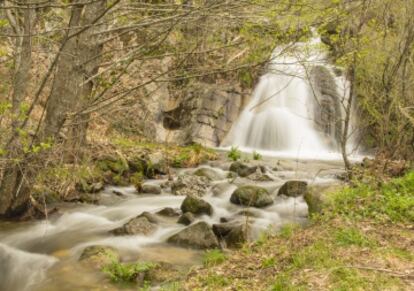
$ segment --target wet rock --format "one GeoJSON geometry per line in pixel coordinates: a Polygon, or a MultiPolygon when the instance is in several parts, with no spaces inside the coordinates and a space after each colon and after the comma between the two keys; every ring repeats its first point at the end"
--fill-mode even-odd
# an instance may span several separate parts
{"type": "Polygon", "coordinates": [[[252,217],[257,218],[261,217],[261,215],[259,211],[255,211],[252,209],[244,209],[240,211],[237,214],[237,215],[247,217],[252,217]]]}
{"type": "Polygon", "coordinates": [[[159,152],[155,152],[148,155],[148,159],[147,164],[146,173],[145,173],[147,177],[151,178],[155,177],[156,174],[164,175],[168,174],[168,164],[166,159],[163,154],[163,153],[159,152]]]}
{"type": "Polygon", "coordinates": [[[234,228],[228,233],[224,239],[228,248],[240,248],[246,242],[250,240],[249,228],[248,226],[239,225],[239,226],[234,228]]]}
{"type": "Polygon", "coordinates": [[[156,213],[157,214],[161,216],[170,217],[176,217],[180,215],[180,211],[178,209],[170,208],[172,207],[167,207],[161,210],[156,213]]]}
{"type": "Polygon", "coordinates": [[[221,217],[220,220],[221,223],[226,223],[230,221],[231,221],[231,219],[227,217],[221,217]]]}
{"type": "Polygon", "coordinates": [[[198,222],[198,223],[191,225],[178,233],[170,237],[167,241],[169,242],[183,247],[187,247],[199,249],[206,249],[215,248],[219,247],[219,243],[214,233],[209,225],[205,222],[198,222]]]}
{"type": "Polygon", "coordinates": [[[208,178],[192,175],[184,175],[180,176],[172,183],[171,188],[173,194],[182,196],[187,195],[191,195],[200,197],[206,194],[206,192],[209,186],[209,182],[208,178]]]}
{"type": "Polygon", "coordinates": [[[189,212],[195,215],[200,215],[205,214],[210,215],[213,213],[213,209],[211,205],[207,202],[203,200],[196,197],[191,196],[187,196],[184,200],[181,206],[181,209],[183,213],[185,213],[189,212]]]}
{"type": "Polygon", "coordinates": [[[240,223],[234,222],[225,222],[227,223],[214,224],[212,227],[213,231],[217,237],[222,238],[223,238],[228,234],[236,227],[240,225],[240,223]]]}
{"type": "Polygon", "coordinates": [[[119,197],[124,197],[127,196],[123,193],[119,191],[115,190],[113,190],[112,193],[119,197]]]}
{"type": "Polygon", "coordinates": [[[90,246],[85,248],[82,253],[79,259],[82,263],[86,265],[95,269],[100,269],[114,261],[118,261],[120,257],[116,249],[112,248],[112,247],[96,245],[97,246],[90,246]]]}
{"type": "Polygon", "coordinates": [[[267,182],[274,181],[274,180],[270,175],[265,173],[266,171],[264,170],[260,167],[259,166],[256,170],[256,172],[248,176],[249,179],[255,181],[263,182],[267,182]]]}
{"type": "Polygon", "coordinates": [[[193,214],[189,212],[187,212],[180,216],[180,217],[177,222],[177,223],[185,225],[189,225],[194,222],[195,218],[193,214]]]}
{"type": "Polygon", "coordinates": [[[286,182],[280,189],[279,188],[278,195],[284,195],[290,197],[297,197],[305,195],[307,191],[308,186],[307,188],[308,183],[304,181],[299,181],[294,180],[286,182]]]}
{"type": "Polygon", "coordinates": [[[256,166],[254,166],[250,167],[240,162],[236,161],[237,162],[232,163],[229,170],[236,173],[241,177],[246,177],[256,172],[256,171],[258,167],[256,166]]]}
{"type": "Polygon", "coordinates": [[[225,178],[224,177],[221,173],[216,170],[212,168],[207,167],[203,167],[198,169],[192,174],[197,175],[195,176],[205,177],[211,181],[221,180],[225,178]]]}
{"type": "Polygon", "coordinates": [[[213,225],[213,231],[216,235],[218,237],[224,241],[227,247],[232,248],[237,248],[242,246],[242,244],[248,241],[250,234],[249,230],[251,226],[245,223],[229,222],[231,223],[225,223],[217,224],[213,225]]]}
{"type": "Polygon", "coordinates": [[[142,193],[151,194],[161,194],[161,187],[159,185],[153,184],[143,184],[141,187],[141,191],[142,193]]]}
{"type": "Polygon", "coordinates": [[[308,206],[308,210],[309,214],[313,214],[320,213],[333,202],[331,200],[330,194],[335,192],[342,186],[338,185],[321,185],[317,186],[310,186],[304,196],[304,200],[305,200],[308,206]]]}
{"type": "Polygon", "coordinates": [[[256,186],[242,186],[233,192],[230,200],[233,204],[246,206],[250,206],[260,208],[273,204],[273,200],[269,193],[266,189],[256,186]]]}
{"type": "Polygon", "coordinates": [[[156,224],[158,220],[156,218],[152,213],[145,212],[138,216],[132,219],[122,226],[111,231],[114,235],[135,235],[139,234],[148,235],[154,232],[157,228],[156,224]]]}

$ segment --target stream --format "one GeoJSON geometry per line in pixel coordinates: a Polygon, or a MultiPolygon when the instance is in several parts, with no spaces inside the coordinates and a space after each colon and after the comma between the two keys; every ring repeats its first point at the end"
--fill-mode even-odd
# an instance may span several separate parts
{"type": "MultiPolygon", "coordinates": [[[[108,186],[99,195],[99,205],[77,204],[62,204],[59,213],[52,215],[48,220],[31,222],[0,222],[0,290],[9,291],[32,290],[118,290],[115,285],[110,284],[102,273],[85,268],[78,261],[82,252],[87,246],[100,245],[112,246],[120,252],[123,261],[138,261],[165,262],[184,268],[200,264],[203,251],[189,248],[183,248],[166,243],[167,238],[187,227],[177,223],[177,217],[159,217],[158,229],[151,235],[136,235],[114,236],[109,231],[121,226],[144,211],[155,213],[166,207],[178,209],[185,197],[172,195],[170,188],[162,188],[162,193],[157,195],[145,194],[138,194],[133,187],[116,187],[108,186]],[[123,195],[115,195],[114,190],[123,195]]],[[[203,198],[213,206],[213,215],[197,217],[197,221],[204,221],[211,225],[219,223],[222,218],[229,218],[235,220],[244,220],[245,216],[238,214],[241,210],[248,208],[230,203],[230,196],[237,187],[243,185],[256,185],[266,188],[274,199],[273,205],[263,208],[249,208],[256,216],[251,218],[253,236],[257,238],[262,231],[277,231],[282,226],[288,223],[306,223],[307,215],[307,206],[303,197],[291,198],[277,195],[277,191],[287,180],[298,179],[306,181],[311,185],[324,185],[338,183],[336,176],[341,173],[342,163],[338,161],[314,161],[265,158],[266,161],[250,162],[262,165],[267,169],[266,173],[274,181],[260,182],[240,177],[228,179],[229,162],[215,161],[203,166],[208,167],[217,172],[222,179],[211,181],[207,193],[203,198]],[[223,184],[222,191],[213,191],[216,184],[223,184]]],[[[175,171],[174,176],[191,174],[197,169],[184,169],[175,171]]],[[[159,185],[166,182],[166,178],[145,182],[159,185]]]]}

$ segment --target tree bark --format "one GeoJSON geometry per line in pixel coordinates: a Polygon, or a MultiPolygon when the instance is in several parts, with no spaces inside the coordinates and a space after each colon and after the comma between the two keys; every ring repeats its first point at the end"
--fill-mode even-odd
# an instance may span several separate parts
{"type": "Polygon", "coordinates": [[[26,96],[27,88],[30,77],[30,71],[32,59],[32,38],[31,34],[34,23],[35,15],[33,9],[24,9],[21,26],[12,14],[9,15],[9,20],[12,24],[15,33],[21,35],[16,40],[15,70],[13,81],[12,106],[11,108],[12,116],[12,134],[14,137],[7,147],[7,161],[0,184],[0,216],[8,217],[18,215],[26,209],[28,205],[30,192],[28,190],[26,175],[26,163],[19,135],[15,133],[19,130],[18,125],[19,116],[22,114],[21,109],[21,105],[26,96]]]}

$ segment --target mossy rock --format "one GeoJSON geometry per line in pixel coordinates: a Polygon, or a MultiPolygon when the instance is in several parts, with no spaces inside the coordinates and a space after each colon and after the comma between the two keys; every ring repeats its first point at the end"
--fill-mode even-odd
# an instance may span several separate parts
{"type": "Polygon", "coordinates": [[[83,264],[89,267],[96,269],[101,269],[105,266],[115,261],[119,261],[120,256],[117,250],[111,247],[105,246],[98,245],[94,246],[90,246],[85,248],[82,253],[79,260],[83,264]]]}
{"type": "Polygon", "coordinates": [[[221,173],[216,170],[212,168],[207,167],[203,167],[198,169],[194,172],[194,175],[202,177],[205,177],[211,181],[221,180],[225,178],[221,173]]]}
{"type": "Polygon", "coordinates": [[[120,157],[119,158],[111,157],[104,157],[97,161],[97,165],[100,170],[104,172],[110,171],[116,174],[121,175],[129,171],[129,168],[128,161],[120,157]]]}
{"type": "Polygon", "coordinates": [[[142,184],[140,193],[141,192],[147,194],[161,194],[161,188],[160,186],[155,184],[151,184],[147,183],[148,184],[142,184]]]}
{"type": "Polygon", "coordinates": [[[273,198],[269,194],[267,190],[261,187],[249,185],[250,186],[242,186],[235,190],[231,196],[230,200],[233,204],[260,208],[268,206],[274,203],[273,198]]]}
{"type": "Polygon", "coordinates": [[[279,188],[278,195],[283,195],[289,197],[296,197],[303,196],[307,193],[308,183],[304,181],[293,180],[291,181],[287,181],[280,189],[279,188]]]}
{"type": "Polygon", "coordinates": [[[189,225],[195,221],[195,218],[193,214],[189,212],[187,212],[180,216],[180,217],[177,222],[177,223],[185,225],[189,225]]]}
{"type": "Polygon", "coordinates": [[[193,196],[187,196],[184,200],[181,206],[181,209],[183,213],[187,213],[187,212],[191,213],[195,215],[201,215],[203,214],[210,215],[213,213],[213,209],[211,205],[207,202],[201,199],[197,198],[193,196]]]}
{"type": "Polygon", "coordinates": [[[129,159],[128,160],[128,164],[130,172],[133,173],[137,172],[140,173],[145,173],[145,172],[147,168],[147,162],[144,158],[140,157],[133,157],[129,159]]]}
{"type": "Polygon", "coordinates": [[[158,215],[166,217],[176,217],[180,216],[180,211],[177,209],[169,207],[166,207],[156,213],[158,215]]]}
{"type": "Polygon", "coordinates": [[[166,241],[184,247],[199,249],[210,249],[219,247],[219,243],[217,238],[209,225],[205,222],[198,222],[198,223],[191,225],[183,230],[172,236],[166,241]]]}
{"type": "Polygon", "coordinates": [[[259,167],[255,166],[250,167],[242,163],[242,162],[237,161],[232,163],[229,170],[236,173],[241,177],[246,177],[254,173],[255,173],[258,168],[259,167]]]}
{"type": "Polygon", "coordinates": [[[143,212],[142,214],[130,220],[122,226],[111,231],[112,234],[119,235],[135,235],[139,234],[146,235],[152,234],[157,229],[157,225],[158,219],[152,214],[147,212],[143,212]]]}
{"type": "Polygon", "coordinates": [[[305,195],[304,194],[304,199],[308,206],[308,211],[310,215],[322,213],[324,209],[325,209],[331,206],[333,202],[333,198],[331,194],[342,187],[339,185],[329,185],[327,186],[315,186],[309,187],[305,195]]]}

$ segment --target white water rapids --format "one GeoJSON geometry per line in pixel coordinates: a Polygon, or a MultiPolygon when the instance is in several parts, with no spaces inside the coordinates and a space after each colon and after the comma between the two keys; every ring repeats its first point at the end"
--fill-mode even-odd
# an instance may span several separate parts
{"type": "MultiPolygon", "coordinates": [[[[133,187],[108,187],[99,195],[100,205],[65,205],[62,213],[51,216],[48,221],[32,222],[20,224],[14,223],[0,223],[0,290],[10,291],[81,290],[90,290],[96,288],[100,290],[118,290],[113,288],[105,289],[107,282],[101,273],[85,269],[78,261],[79,256],[87,246],[96,245],[112,246],[118,250],[125,261],[159,261],[179,265],[188,266],[200,263],[202,251],[182,248],[166,243],[167,238],[187,227],[177,223],[178,216],[170,218],[158,216],[160,220],[154,233],[149,235],[134,235],[114,236],[110,231],[124,224],[129,220],[145,211],[154,213],[166,207],[179,208],[185,197],[172,195],[169,188],[164,189],[159,195],[137,194],[133,187]],[[122,197],[115,195],[113,190],[124,193],[122,197]]],[[[219,168],[228,169],[229,162],[219,162],[223,164],[212,167],[222,178],[213,182],[203,199],[213,206],[213,215],[197,217],[197,221],[205,221],[211,225],[220,222],[222,217],[237,221],[242,221],[248,218],[240,210],[248,210],[256,215],[249,218],[254,236],[258,236],[264,230],[277,229],[289,222],[305,222],[307,214],[307,205],[302,197],[295,198],[281,197],[276,195],[278,189],[286,180],[299,178],[313,184],[328,184],[333,182],[334,172],[326,172],[324,177],[315,178],[318,167],[310,166],[310,170],[297,169],[291,166],[273,171],[269,165],[267,173],[274,181],[258,182],[239,177],[233,182],[226,178],[229,172],[219,168]],[[238,185],[253,184],[267,188],[274,198],[274,205],[264,208],[243,207],[230,203],[230,196],[238,185]],[[213,189],[219,184],[221,185],[218,192],[213,189]]],[[[175,174],[192,174],[196,169],[190,169],[175,174]]],[[[338,169],[338,165],[324,163],[324,167],[338,169]]],[[[158,184],[163,183],[167,180],[153,180],[148,183],[158,184]]]]}
{"type": "MultiPolygon", "coordinates": [[[[118,290],[113,286],[107,287],[101,273],[84,269],[77,260],[86,246],[103,245],[115,247],[125,261],[161,261],[177,265],[193,265],[201,260],[201,252],[166,244],[166,239],[186,227],[177,223],[177,218],[160,218],[156,231],[150,235],[133,235],[115,236],[109,232],[145,211],[154,213],[166,207],[179,209],[185,197],[172,195],[171,189],[163,189],[160,195],[137,194],[133,187],[118,188],[108,187],[99,195],[100,205],[65,205],[62,213],[53,215],[48,221],[25,223],[0,223],[0,290],[8,291],[47,290],[118,290]],[[114,194],[113,190],[124,193],[123,198],[114,194]]],[[[263,75],[255,89],[250,103],[242,113],[238,121],[234,126],[222,146],[237,146],[246,151],[257,150],[265,155],[319,159],[338,159],[338,149],[328,145],[326,136],[316,129],[313,119],[317,105],[307,73],[312,65],[318,64],[329,68],[325,61],[325,56],[316,50],[307,50],[305,44],[300,44],[294,54],[282,54],[283,48],[276,49],[267,74],[263,75]]],[[[214,215],[197,217],[197,221],[201,220],[213,224],[221,223],[223,217],[238,221],[248,218],[241,214],[241,210],[248,210],[255,214],[249,219],[255,236],[268,229],[277,230],[286,223],[306,221],[307,207],[303,197],[293,198],[277,196],[278,189],[288,180],[299,179],[314,185],[333,183],[342,164],[332,161],[316,162],[269,159],[265,171],[272,181],[260,182],[238,177],[233,181],[228,176],[229,163],[214,165],[214,170],[223,177],[213,182],[203,199],[212,205],[214,215]],[[253,184],[266,188],[273,197],[273,205],[260,209],[240,206],[230,203],[230,196],[238,186],[253,184]],[[225,185],[218,193],[213,190],[216,184],[225,185]]],[[[335,77],[339,94],[345,97],[347,82],[343,77],[335,77]]],[[[161,184],[167,180],[150,181],[150,183],[161,184]]],[[[311,45],[318,45],[318,40],[312,40],[311,45]]],[[[195,169],[183,171],[191,174],[195,169]]]]}

